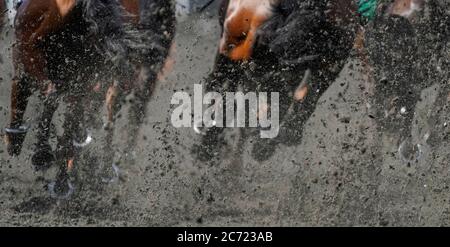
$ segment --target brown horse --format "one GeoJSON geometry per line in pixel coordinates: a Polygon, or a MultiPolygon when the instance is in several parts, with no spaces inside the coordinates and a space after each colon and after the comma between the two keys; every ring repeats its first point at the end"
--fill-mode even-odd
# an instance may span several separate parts
{"type": "MultiPolygon", "coordinates": [[[[78,145],[84,138],[84,104],[92,98],[90,94],[95,87],[91,82],[104,78],[112,78],[122,82],[131,81],[138,67],[134,61],[142,61],[141,65],[152,66],[155,58],[161,59],[160,37],[154,35],[152,28],[159,22],[149,23],[155,16],[146,11],[141,12],[148,22],[137,25],[127,25],[127,21],[137,20],[125,12],[124,8],[130,10],[130,5],[136,11],[136,1],[72,0],[45,0],[39,1],[25,0],[18,10],[15,27],[17,43],[13,51],[15,77],[12,84],[11,101],[11,117],[10,126],[6,130],[6,139],[10,155],[20,155],[27,129],[24,125],[23,118],[28,102],[28,98],[34,90],[40,91],[44,105],[38,126],[36,151],[32,158],[33,165],[38,169],[46,168],[56,161],[61,165],[53,191],[54,195],[69,196],[73,190],[69,175],[75,165],[78,145]],[[65,99],[68,105],[65,118],[63,137],[59,138],[55,157],[49,143],[50,125],[60,99],[65,99]],[[135,32],[138,27],[140,32],[135,32]]],[[[157,73],[149,72],[146,82],[153,80],[157,73]]],[[[145,1],[142,6],[146,7],[158,1],[145,1]]]]}

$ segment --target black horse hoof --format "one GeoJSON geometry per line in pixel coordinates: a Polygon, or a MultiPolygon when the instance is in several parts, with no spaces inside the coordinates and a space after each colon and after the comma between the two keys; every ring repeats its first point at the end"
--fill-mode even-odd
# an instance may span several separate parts
{"type": "Polygon", "coordinates": [[[9,155],[12,156],[16,156],[20,155],[24,140],[28,131],[28,128],[24,126],[21,126],[17,128],[5,128],[6,137],[7,149],[9,155]]]}
{"type": "Polygon", "coordinates": [[[101,177],[101,181],[106,184],[110,184],[117,183],[119,180],[120,175],[120,171],[119,167],[115,164],[111,164],[113,165],[109,168],[105,169],[105,171],[103,171],[103,173],[101,177]]]}
{"type": "Polygon", "coordinates": [[[398,150],[399,155],[402,160],[403,161],[407,163],[412,163],[417,162],[421,159],[422,159],[424,152],[422,144],[413,144],[409,137],[408,139],[402,142],[399,147],[398,150]]]}
{"type": "Polygon", "coordinates": [[[50,146],[42,148],[40,148],[32,157],[32,164],[36,171],[46,170],[52,166],[55,160],[55,157],[52,151],[50,146]]]}
{"type": "Polygon", "coordinates": [[[51,197],[57,199],[62,200],[66,200],[71,198],[75,191],[75,189],[73,185],[69,180],[65,179],[64,180],[51,182],[48,186],[48,191],[51,197]]]}

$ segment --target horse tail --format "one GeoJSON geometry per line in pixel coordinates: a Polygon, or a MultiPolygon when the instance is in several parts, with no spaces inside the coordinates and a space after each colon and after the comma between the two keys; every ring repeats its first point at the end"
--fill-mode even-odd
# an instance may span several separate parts
{"type": "Polygon", "coordinates": [[[104,55],[105,63],[110,64],[117,71],[121,73],[131,74],[133,71],[132,67],[127,58],[128,57],[126,45],[124,41],[127,36],[127,29],[123,21],[125,14],[120,4],[119,0],[78,0],[78,4],[81,4],[83,9],[83,18],[87,25],[87,40],[93,44],[94,44],[99,53],[104,55]]]}

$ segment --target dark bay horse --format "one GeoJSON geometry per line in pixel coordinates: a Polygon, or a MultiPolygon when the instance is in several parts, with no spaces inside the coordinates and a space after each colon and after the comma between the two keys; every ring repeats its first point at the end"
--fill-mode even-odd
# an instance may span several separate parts
{"type": "Polygon", "coordinates": [[[78,144],[84,141],[84,105],[91,100],[96,81],[111,77],[122,83],[132,81],[140,67],[145,65],[148,69],[145,82],[152,81],[157,73],[152,70],[157,59],[163,60],[165,49],[160,46],[161,38],[160,33],[154,34],[154,27],[160,22],[150,23],[149,19],[155,18],[155,13],[161,13],[149,8],[159,1],[140,1],[94,0],[44,0],[40,1],[26,0],[19,6],[15,24],[17,44],[13,51],[15,75],[12,85],[11,100],[11,117],[10,126],[5,129],[9,155],[19,155],[28,129],[24,124],[23,119],[29,97],[35,89],[39,91],[44,105],[39,119],[36,149],[32,159],[33,165],[38,169],[44,169],[56,161],[61,166],[53,192],[64,197],[71,194],[72,188],[68,177],[75,164],[78,144]],[[65,115],[64,134],[59,139],[55,156],[49,143],[50,128],[53,115],[61,98],[68,103],[65,115]],[[139,16],[144,16],[148,22],[130,23],[136,20],[125,9],[130,10],[130,6],[138,9],[136,4],[148,11],[141,11],[139,16]]]}
{"type": "Polygon", "coordinates": [[[109,167],[113,165],[113,171],[117,169],[113,162],[114,156],[112,138],[113,140],[115,116],[120,108],[125,96],[133,91],[134,97],[130,110],[129,123],[128,138],[125,149],[125,153],[129,153],[135,147],[139,128],[143,123],[145,117],[148,102],[151,98],[156,81],[161,78],[166,63],[170,63],[170,54],[172,50],[175,31],[175,25],[176,21],[174,5],[172,1],[160,0],[121,0],[122,5],[127,13],[125,20],[126,23],[135,27],[137,31],[142,32],[151,33],[151,40],[142,40],[142,45],[149,43],[158,48],[150,50],[145,54],[139,54],[130,60],[136,67],[136,71],[132,78],[125,81],[120,82],[116,80],[109,86],[106,96],[107,117],[106,130],[107,132],[103,163],[109,167]]]}

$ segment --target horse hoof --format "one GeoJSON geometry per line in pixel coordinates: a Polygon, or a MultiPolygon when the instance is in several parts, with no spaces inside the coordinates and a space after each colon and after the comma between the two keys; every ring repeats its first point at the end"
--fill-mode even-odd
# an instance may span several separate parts
{"type": "Polygon", "coordinates": [[[5,128],[7,149],[9,155],[12,156],[16,156],[20,155],[23,144],[24,141],[28,131],[28,127],[24,126],[21,126],[17,128],[5,128]]]}
{"type": "MultiPolygon", "coordinates": [[[[203,135],[203,136],[207,135],[208,129],[210,128],[206,127],[201,127],[202,123],[203,122],[198,122],[194,123],[194,124],[193,128],[196,134],[203,135]]],[[[215,127],[217,125],[216,121],[212,121],[211,123],[212,127],[215,127]]]]}
{"type": "Polygon", "coordinates": [[[36,171],[39,171],[46,170],[52,166],[54,161],[55,161],[55,157],[51,151],[50,147],[49,149],[45,148],[35,153],[32,157],[32,164],[36,171]]]}
{"type": "Polygon", "coordinates": [[[5,132],[9,134],[26,134],[28,131],[29,127],[25,126],[20,126],[17,128],[5,128],[5,132]]]}
{"type": "Polygon", "coordinates": [[[51,197],[56,199],[65,200],[69,199],[73,194],[75,190],[74,186],[73,185],[69,180],[66,180],[62,182],[54,181],[56,182],[51,182],[48,186],[48,191],[51,197]]]}
{"type": "Polygon", "coordinates": [[[75,140],[73,140],[73,145],[78,148],[83,148],[89,145],[93,142],[93,138],[90,132],[87,132],[86,139],[84,141],[80,142],[79,142],[75,140]]]}
{"type": "Polygon", "coordinates": [[[414,144],[408,139],[401,143],[398,149],[398,152],[400,157],[403,161],[407,163],[411,163],[419,161],[423,156],[423,146],[420,144],[414,144]]]}
{"type": "Polygon", "coordinates": [[[115,164],[114,164],[108,169],[109,170],[104,172],[106,173],[102,176],[101,177],[101,181],[106,184],[111,184],[116,183],[119,181],[120,171],[119,167],[115,164]]]}

